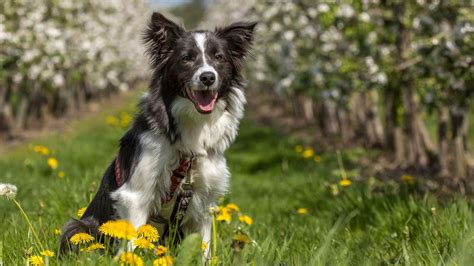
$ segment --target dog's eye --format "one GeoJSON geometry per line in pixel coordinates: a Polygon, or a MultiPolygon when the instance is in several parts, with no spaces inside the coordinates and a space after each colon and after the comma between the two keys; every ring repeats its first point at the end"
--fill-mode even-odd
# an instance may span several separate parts
{"type": "Polygon", "coordinates": [[[192,56],[190,55],[186,55],[182,56],[181,60],[185,62],[186,62],[192,61],[192,56]]]}
{"type": "Polygon", "coordinates": [[[222,54],[216,54],[215,57],[218,61],[222,61],[224,58],[222,54]]]}

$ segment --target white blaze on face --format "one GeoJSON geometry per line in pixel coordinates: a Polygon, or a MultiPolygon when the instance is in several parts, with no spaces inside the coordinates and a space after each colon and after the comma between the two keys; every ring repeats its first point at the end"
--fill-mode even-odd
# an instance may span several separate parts
{"type": "Polygon", "coordinates": [[[194,73],[193,77],[193,81],[194,85],[199,85],[194,87],[199,88],[202,86],[199,86],[200,82],[200,75],[205,72],[213,72],[216,78],[215,83],[209,88],[214,89],[218,88],[217,87],[218,82],[219,78],[218,74],[214,67],[208,64],[206,57],[205,49],[205,45],[207,40],[207,37],[205,33],[194,33],[194,38],[196,42],[196,44],[200,51],[200,56],[202,56],[202,66],[198,68],[198,70],[194,73]]]}

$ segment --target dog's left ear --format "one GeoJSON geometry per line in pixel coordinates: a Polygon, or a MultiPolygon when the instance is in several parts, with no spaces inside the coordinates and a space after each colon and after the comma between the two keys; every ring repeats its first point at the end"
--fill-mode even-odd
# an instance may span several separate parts
{"type": "Polygon", "coordinates": [[[250,50],[252,43],[253,39],[253,35],[254,29],[258,22],[237,22],[223,28],[217,28],[214,33],[219,37],[225,39],[231,52],[232,57],[237,59],[241,59],[247,55],[250,50]]]}
{"type": "Polygon", "coordinates": [[[175,42],[183,35],[185,31],[183,27],[181,27],[160,13],[154,12],[152,15],[147,28],[144,33],[143,39],[148,48],[146,52],[150,55],[151,62],[154,67],[158,67],[166,62],[173,49],[175,42]]]}

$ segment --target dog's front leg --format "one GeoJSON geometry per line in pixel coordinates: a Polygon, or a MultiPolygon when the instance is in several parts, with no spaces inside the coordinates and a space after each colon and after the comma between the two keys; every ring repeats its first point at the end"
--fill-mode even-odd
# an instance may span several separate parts
{"type": "MultiPolygon", "coordinates": [[[[152,197],[143,197],[148,194],[143,191],[133,191],[126,188],[121,188],[115,193],[114,197],[117,201],[116,208],[120,219],[126,220],[131,223],[136,230],[147,222],[149,214],[149,210],[151,205],[152,197]]],[[[129,250],[133,250],[134,248],[133,242],[134,238],[128,245],[129,250]]]]}

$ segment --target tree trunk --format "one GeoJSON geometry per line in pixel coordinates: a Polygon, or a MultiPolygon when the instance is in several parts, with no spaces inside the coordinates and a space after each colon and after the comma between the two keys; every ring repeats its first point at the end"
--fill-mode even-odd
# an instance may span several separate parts
{"type": "Polygon", "coordinates": [[[385,125],[385,142],[387,150],[395,151],[395,129],[397,126],[397,111],[395,95],[394,89],[387,87],[385,91],[385,115],[384,119],[385,125]]]}
{"type": "Polygon", "coordinates": [[[467,177],[468,173],[468,168],[466,152],[463,137],[463,131],[467,125],[466,108],[452,108],[450,113],[451,117],[452,133],[453,131],[452,144],[451,144],[453,151],[453,174],[457,177],[462,179],[467,177]]]}
{"type": "Polygon", "coordinates": [[[5,86],[0,87],[0,135],[9,135],[13,127],[13,116],[11,106],[9,103],[10,94],[10,90],[7,86],[5,83],[5,86]]]}
{"type": "MultiPolygon", "coordinates": [[[[401,90],[402,99],[404,110],[404,119],[403,130],[406,147],[405,151],[406,155],[404,163],[405,166],[417,166],[426,167],[429,162],[429,150],[431,147],[428,134],[424,134],[425,126],[423,122],[421,121],[412,76],[409,68],[404,68],[399,70],[399,83],[401,90]]],[[[398,65],[401,65],[409,59],[410,35],[409,29],[403,24],[406,16],[406,2],[402,1],[395,5],[395,14],[397,18],[398,32],[396,43],[397,53],[398,53],[397,60],[398,65]]]]}
{"type": "Polygon", "coordinates": [[[448,129],[449,111],[447,107],[443,106],[439,109],[438,118],[438,160],[440,176],[445,177],[449,177],[449,159],[450,161],[449,154],[448,133],[448,129]]]}
{"type": "Polygon", "coordinates": [[[313,123],[315,120],[315,118],[313,110],[313,100],[311,97],[305,96],[299,96],[301,97],[300,99],[302,106],[304,117],[306,122],[309,124],[313,123]]]}
{"type": "Polygon", "coordinates": [[[376,99],[374,93],[371,89],[370,91],[366,91],[362,92],[363,102],[363,110],[365,110],[365,121],[363,122],[363,126],[365,130],[368,141],[368,147],[372,148],[377,147],[383,147],[383,129],[380,121],[378,115],[378,108],[376,103],[376,99]]]}

